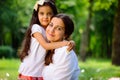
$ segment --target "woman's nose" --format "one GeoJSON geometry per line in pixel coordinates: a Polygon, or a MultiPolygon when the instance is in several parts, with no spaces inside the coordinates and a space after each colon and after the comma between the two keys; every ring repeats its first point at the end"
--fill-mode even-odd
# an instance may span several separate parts
{"type": "Polygon", "coordinates": [[[51,27],[50,30],[51,33],[55,32],[54,31],[54,27],[51,27]]]}

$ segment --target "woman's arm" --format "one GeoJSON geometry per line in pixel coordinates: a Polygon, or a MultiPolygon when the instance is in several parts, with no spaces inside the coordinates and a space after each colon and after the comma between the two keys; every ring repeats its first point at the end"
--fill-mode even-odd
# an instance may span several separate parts
{"type": "Polygon", "coordinates": [[[69,41],[63,41],[59,42],[49,43],[45,40],[41,33],[37,32],[35,32],[32,36],[37,39],[40,44],[47,50],[58,48],[63,46],[67,46],[69,43],[69,41]]]}

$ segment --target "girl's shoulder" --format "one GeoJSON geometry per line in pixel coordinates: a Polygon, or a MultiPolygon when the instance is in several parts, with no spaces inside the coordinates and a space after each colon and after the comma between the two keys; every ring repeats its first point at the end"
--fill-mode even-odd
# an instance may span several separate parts
{"type": "Polygon", "coordinates": [[[38,24],[33,24],[32,27],[32,29],[45,29],[43,27],[38,24]]]}
{"type": "Polygon", "coordinates": [[[32,27],[43,27],[38,24],[33,24],[32,27]]]}
{"type": "MultiPolygon", "coordinates": [[[[36,32],[43,33],[41,34],[45,34],[45,29],[39,25],[37,24],[33,24],[31,29],[32,33],[32,34],[36,32]]],[[[45,36],[46,35],[44,35],[44,36],[45,36]]]]}

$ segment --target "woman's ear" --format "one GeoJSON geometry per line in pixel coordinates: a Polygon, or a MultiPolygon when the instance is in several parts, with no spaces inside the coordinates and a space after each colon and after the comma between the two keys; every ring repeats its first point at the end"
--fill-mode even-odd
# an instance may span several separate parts
{"type": "Polygon", "coordinates": [[[64,35],[63,40],[67,40],[68,36],[66,35],[64,35]]]}

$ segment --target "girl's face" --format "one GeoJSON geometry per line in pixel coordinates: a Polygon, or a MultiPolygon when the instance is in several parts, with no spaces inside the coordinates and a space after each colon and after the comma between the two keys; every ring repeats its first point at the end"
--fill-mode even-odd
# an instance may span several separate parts
{"type": "Polygon", "coordinates": [[[53,16],[53,12],[50,6],[44,5],[46,6],[43,6],[39,7],[38,14],[38,18],[41,25],[42,26],[45,28],[46,28],[50,21],[52,16],[53,16]]]}
{"type": "Polygon", "coordinates": [[[46,34],[47,38],[50,42],[54,42],[63,40],[63,39],[65,36],[65,26],[62,20],[62,19],[55,17],[53,17],[50,23],[47,27],[46,30],[46,34]]]}

